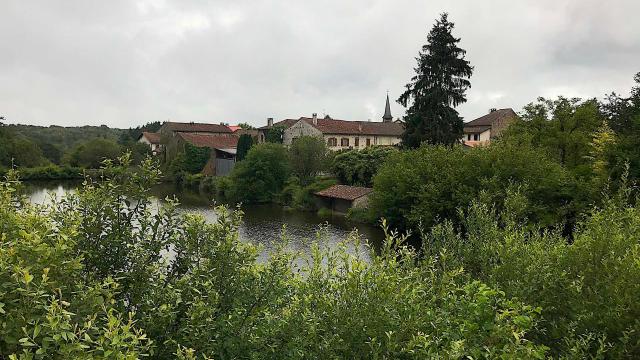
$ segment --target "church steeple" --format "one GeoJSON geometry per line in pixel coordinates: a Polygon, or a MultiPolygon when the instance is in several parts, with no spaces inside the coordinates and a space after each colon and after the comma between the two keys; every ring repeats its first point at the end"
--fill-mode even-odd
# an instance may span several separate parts
{"type": "Polygon", "coordinates": [[[385,109],[385,110],[383,117],[382,116],[383,122],[392,122],[393,118],[391,114],[390,108],[389,97],[388,93],[387,93],[385,109]]]}

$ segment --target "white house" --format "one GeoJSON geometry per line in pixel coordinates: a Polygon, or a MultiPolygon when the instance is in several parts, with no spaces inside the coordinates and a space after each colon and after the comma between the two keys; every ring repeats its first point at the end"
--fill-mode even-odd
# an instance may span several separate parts
{"type": "MultiPolygon", "coordinates": [[[[328,115],[319,119],[315,113],[310,117],[301,117],[297,119],[285,119],[276,124],[286,126],[283,135],[283,144],[291,145],[295,139],[304,136],[314,136],[323,138],[329,149],[333,150],[350,149],[361,149],[370,146],[391,146],[399,144],[404,130],[404,124],[399,121],[393,121],[390,111],[389,99],[387,95],[385,110],[382,122],[341,120],[332,118],[328,115]]],[[[273,126],[272,119],[268,124],[273,126]]]]}
{"type": "Polygon", "coordinates": [[[160,134],[158,133],[146,132],[142,132],[140,136],[138,138],[138,142],[143,143],[149,145],[153,154],[156,155],[160,152],[161,146],[160,138],[161,138],[160,134]]]}
{"type": "Polygon", "coordinates": [[[463,144],[472,147],[489,143],[490,141],[499,136],[502,131],[511,123],[517,119],[517,115],[512,108],[507,108],[505,109],[491,109],[489,113],[483,116],[464,124],[464,134],[461,140],[463,144]]]}

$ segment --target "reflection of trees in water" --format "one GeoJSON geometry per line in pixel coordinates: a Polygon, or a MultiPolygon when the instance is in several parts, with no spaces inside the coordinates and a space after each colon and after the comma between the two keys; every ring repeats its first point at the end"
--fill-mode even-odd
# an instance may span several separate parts
{"type": "MultiPolygon", "coordinates": [[[[241,207],[244,214],[242,224],[239,230],[239,235],[242,240],[264,245],[266,253],[282,242],[283,233],[287,238],[290,247],[296,251],[309,252],[311,242],[316,241],[324,242],[331,246],[335,246],[338,242],[343,241],[356,229],[363,243],[367,242],[376,249],[380,246],[384,237],[382,232],[378,227],[364,224],[349,223],[343,216],[335,216],[328,218],[320,218],[316,213],[294,210],[288,210],[276,204],[264,204],[262,205],[248,205],[241,207]]],[[[208,222],[214,222],[217,218],[214,209],[214,201],[206,195],[186,189],[177,189],[174,184],[161,184],[154,187],[151,191],[152,195],[161,201],[167,197],[171,198],[175,196],[180,202],[179,211],[202,214],[208,222]]],[[[48,193],[53,191],[58,198],[80,186],[82,182],[74,181],[42,181],[25,183],[24,193],[32,202],[44,203],[49,200],[48,193]]]]}

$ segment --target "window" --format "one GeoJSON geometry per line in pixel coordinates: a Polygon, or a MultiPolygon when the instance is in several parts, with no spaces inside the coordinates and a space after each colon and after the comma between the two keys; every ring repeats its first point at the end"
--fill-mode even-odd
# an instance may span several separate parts
{"type": "Polygon", "coordinates": [[[335,138],[328,138],[327,141],[327,145],[330,147],[336,147],[337,145],[337,139],[335,138]]]}
{"type": "Polygon", "coordinates": [[[359,146],[359,137],[356,137],[354,141],[354,146],[357,147],[359,146]]]}
{"type": "Polygon", "coordinates": [[[366,146],[370,146],[371,144],[371,140],[372,139],[368,138],[366,140],[366,146]]]}
{"type": "Polygon", "coordinates": [[[348,147],[349,145],[349,138],[341,138],[341,146],[344,147],[348,147]]]}
{"type": "Polygon", "coordinates": [[[474,141],[478,141],[480,137],[480,134],[473,134],[473,139],[474,141]]]}
{"type": "Polygon", "coordinates": [[[467,134],[467,140],[470,141],[471,141],[471,137],[472,135],[471,134],[467,134]]]}

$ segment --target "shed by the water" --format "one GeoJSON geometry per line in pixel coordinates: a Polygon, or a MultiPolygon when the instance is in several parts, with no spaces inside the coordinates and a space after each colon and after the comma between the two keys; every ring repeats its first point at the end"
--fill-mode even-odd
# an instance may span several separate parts
{"type": "Polygon", "coordinates": [[[373,191],[372,188],[343,185],[334,185],[326,189],[315,193],[320,206],[330,208],[333,212],[346,213],[351,208],[364,208],[368,206],[369,196],[373,191]]]}

